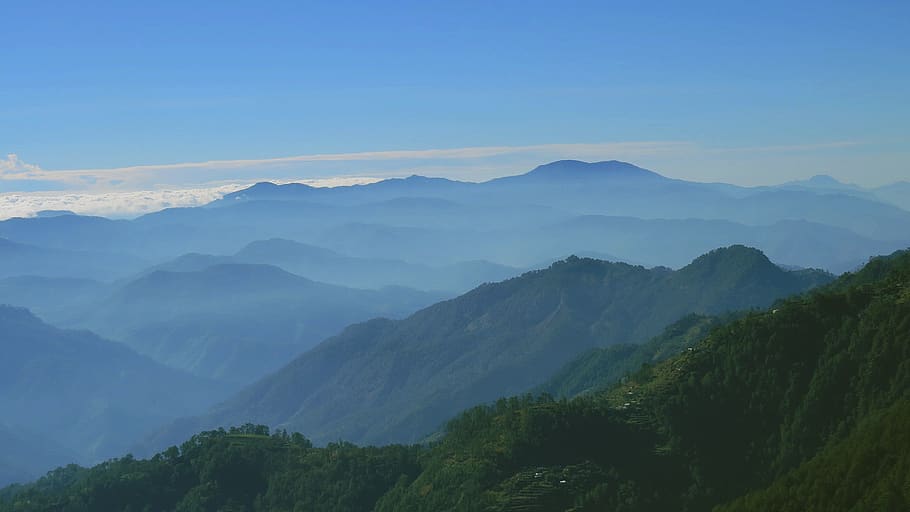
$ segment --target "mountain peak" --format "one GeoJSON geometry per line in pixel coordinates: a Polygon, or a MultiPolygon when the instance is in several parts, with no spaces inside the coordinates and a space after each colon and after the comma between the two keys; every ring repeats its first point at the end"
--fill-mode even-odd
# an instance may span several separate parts
{"type": "Polygon", "coordinates": [[[843,185],[843,183],[839,181],[835,178],[829,175],[821,174],[812,177],[807,181],[812,184],[819,185],[832,186],[843,185]]]}
{"type": "Polygon", "coordinates": [[[646,178],[650,179],[663,177],[658,174],[626,162],[614,160],[595,162],[587,162],[576,160],[560,160],[541,165],[522,176],[550,179],[610,178],[620,178],[633,179],[646,178]]]}
{"type": "Polygon", "coordinates": [[[292,199],[299,193],[312,190],[314,187],[300,183],[289,183],[281,185],[266,181],[264,182],[259,182],[249,187],[227,194],[220,200],[214,202],[211,204],[228,204],[234,201],[251,200],[269,200],[292,199]]]}
{"type": "Polygon", "coordinates": [[[752,271],[758,269],[782,272],[761,250],[739,244],[713,250],[697,258],[679,272],[705,274],[713,274],[719,272],[731,271],[735,272],[752,271]]]}

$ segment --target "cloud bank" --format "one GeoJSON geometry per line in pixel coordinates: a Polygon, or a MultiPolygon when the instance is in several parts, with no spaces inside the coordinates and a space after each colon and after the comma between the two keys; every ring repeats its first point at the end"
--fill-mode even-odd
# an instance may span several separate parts
{"type": "MultiPolygon", "coordinates": [[[[221,198],[226,194],[248,187],[253,183],[232,183],[199,188],[129,191],[97,192],[40,192],[0,194],[0,220],[16,217],[31,217],[45,210],[66,210],[83,215],[94,215],[112,218],[130,218],[168,208],[200,206],[221,198]]],[[[326,186],[340,186],[376,182],[379,178],[361,177],[339,177],[333,178],[293,181],[319,187],[326,186]]],[[[290,182],[285,180],[275,180],[279,183],[290,182]]]]}

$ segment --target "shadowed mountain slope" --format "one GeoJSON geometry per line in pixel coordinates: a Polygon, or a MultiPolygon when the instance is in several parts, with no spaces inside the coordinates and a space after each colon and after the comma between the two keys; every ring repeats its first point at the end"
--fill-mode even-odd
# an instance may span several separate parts
{"type": "Polygon", "coordinates": [[[180,438],[189,430],[249,421],[302,431],[320,442],[336,439],[375,443],[416,440],[435,429],[448,416],[464,408],[508,394],[522,392],[544,381],[564,364],[589,348],[646,340],[680,317],[689,313],[715,314],[730,310],[768,306],[773,300],[830,280],[830,276],[821,272],[797,273],[783,271],[754,249],[736,246],[706,254],[678,272],[586,259],[573,258],[504,282],[482,286],[458,298],[439,303],[400,321],[380,319],[354,325],[291,362],[279,371],[244,390],[205,416],[181,422],[163,434],[161,440],[180,438]]]}
{"type": "Polygon", "coordinates": [[[772,510],[908,510],[908,420],[910,416],[910,287],[910,252],[872,260],[864,269],[810,293],[781,300],[769,311],[753,312],[719,326],[680,355],[640,369],[615,386],[570,400],[513,396],[465,411],[447,423],[444,436],[428,447],[359,448],[341,443],[314,449],[302,436],[279,433],[269,436],[267,428],[248,425],[238,429],[205,432],[144,462],[127,457],[90,469],[60,469],[34,485],[0,491],[0,510],[67,510],[177,509],[242,507],[251,510],[289,510],[302,503],[314,510],[438,511],[517,510],[535,511],[772,510]]]}
{"type": "MultiPolygon", "coordinates": [[[[210,405],[224,396],[225,391],[212,383],[166,367],[137,354],[123,345],[105,340],[87,331],[62,330],[49,326],[24,309],[0,306],[0,402],[4,422],[11,432],[29,432],[25,439],[46,437],[55,441],[47,445],[49,451],[74,454],[74,459],[55,460],[54,464],[69,462],[91,463],[123,452],[136,438],[145,434],[156,424],[210,405]],[[67,450],[50,450],[55,442],[67,450]]],[[[18,434],[0,439],[0,446],[19,438],[18,434]]],[[[13,447],[3,447],[0,452],[12,453],[13,447]]],[[[35,454],[40,461],[46,458],[35,454]]]]}

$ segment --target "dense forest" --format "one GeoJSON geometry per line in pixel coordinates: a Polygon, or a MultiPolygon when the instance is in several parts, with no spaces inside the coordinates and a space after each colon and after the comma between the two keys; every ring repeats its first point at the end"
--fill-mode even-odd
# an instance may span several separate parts
{"type": "Polygon", "coordinates": [[[427,446],[362,448],[340,443],[316,448],[300,434],[269,433],[264,427],[251,426],[203,433],[148,460],[116,459],[87,470],[72,466],[56,470],[34,484],[6,488],[0,495],[0,511],[88,510],[426,510],[575,510],[643,511],[648,510],[910,510],[908,422],[910,418],[910,251],[872,260],[866,267],[814,292],[779,301],[768,310],[750,313],[715,326],[675,357],[645,363],[619,382],[602,389],[596,379],[566,389],[592,390],[573,398],[555,399],[547,395],[506,398],[466,411],[450,421],[440,438],[427,446]]]}

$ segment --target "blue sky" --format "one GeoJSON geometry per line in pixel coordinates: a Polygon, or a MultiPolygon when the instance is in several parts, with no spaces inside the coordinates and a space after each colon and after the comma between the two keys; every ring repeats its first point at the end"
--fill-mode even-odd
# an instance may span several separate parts
{"type": "Polygon", "coordinates": [[[133,189],[197,185],[224,181],[345,175],[433,174],[474,180],[520,172],[554,158],[625,159],[673,177],[745,184],[775,183],[824,173],[859,184],[873,185],[910,178],[910,2],[649,2],[645,1],[555,2],[232,2],[228,1],[82,2],[6,1],[0,5],[4,28],[0,46],[0,154],[17,154],[0,161],[0,191],[59,189],[133,189]],[[520,149],[413,154],[400,151],[490,147],[520,149]],[[338,158],[261,163],[257,159],[328,154],[338,158]],[[199,167],[133,168],[214,160],[228,163],[199,167]],[[385,152],[373,161],[363,152],[385,152]]]}

